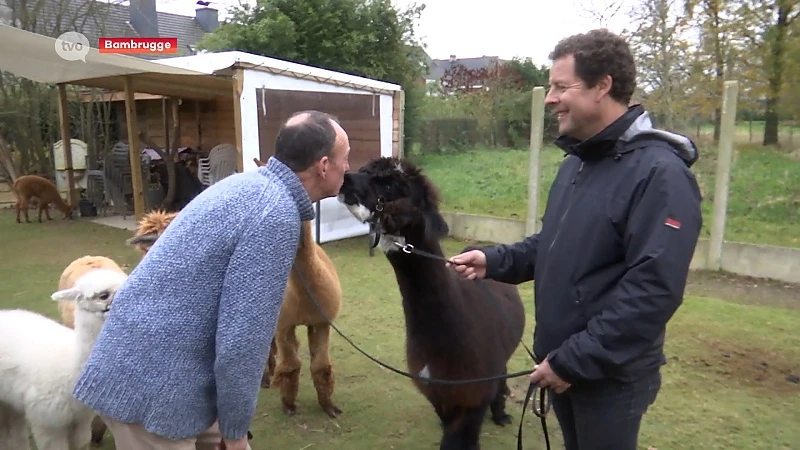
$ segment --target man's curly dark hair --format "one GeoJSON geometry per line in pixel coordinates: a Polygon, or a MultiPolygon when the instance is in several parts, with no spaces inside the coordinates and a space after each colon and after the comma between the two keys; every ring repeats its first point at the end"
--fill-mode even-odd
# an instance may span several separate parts
{"type": "Polygon", "coordinates": [[[590,88],[595,86],[600,79],[606,75],[610,75],[612,79],[612,85],[609,95],[618,102],[628,105],[636,87],[636,69],[635,62],[628,44],[622,37],[605,29],[596,29],[586,33],[578,34],[562,39],[548,56],[553,61],[572,54],[575,61],[575,73],[590,88]]]}

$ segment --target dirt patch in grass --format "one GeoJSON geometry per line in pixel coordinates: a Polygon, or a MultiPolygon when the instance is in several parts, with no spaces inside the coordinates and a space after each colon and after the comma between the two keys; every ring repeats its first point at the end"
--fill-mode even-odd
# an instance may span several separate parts
{"type": "MultiPolygon", "coordinates": [[[[704,340],[686,336],[692,341],[690,354],[673,356],[668,356],[670,366],[685,365],[687,370],[713,377],[716,383],[730,384],[743,387],[765,389],[778,394],[789,393],[800,393],[800,362],[782,352],[748,345],[740,340],[728,341],[717,338],[704,340]]],[[[723,299],[738,304],[764,306],[800,310],[800,285],[772,280],[704,270],[690,272],[685,295],[723,299]]],[[[529,384],[528,376],[508,380],[510,391],[509,404],[522,405],[529,384]]]]}
{"type": "MultiPolygon", "coordinates": [[[[670,356],[670,365],[681,366],[686,370],[697,373],[703,373],[714,378],[716,383],[725,382],[744,387],[763,389],[779,394],[800,394],[800,364],[782,353],[760,348],[743,346],[736,342],[707,341],[694,347],[698,353],[685,356],[670,356]]],[[[511,392],[508,403],[522,405],[529,385],[528,376],[507,380],[511,392]]],[[[530,402],[538,401],[537,397],[530,402]]]]}
{"type": "Polygon", "coordinates": [[[674,362],[683,365],[687,370],[709,373],[728,380],[732,383],[743,386],[767,389],[777,393],[800,393],[800,366],[797,361],[779,352],[743,345],[739,342],[728,342],[712,340],[697,345],[696,349],[704,353],[684,357],[678,356],[670,357],[674,362]]]}
{"type": "Polygon", "coordinates": [[[800,285],[765,279],[712,271],[698,271],[690,272],[687,285],[686,295],[720,298],[737,303],[749,305],[758,305],[794,309],[800,309],[800,285]]]}

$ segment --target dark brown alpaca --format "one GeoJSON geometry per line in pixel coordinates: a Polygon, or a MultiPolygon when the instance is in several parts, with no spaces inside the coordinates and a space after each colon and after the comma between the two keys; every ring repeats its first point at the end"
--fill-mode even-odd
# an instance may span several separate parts
{"type": "Polygon", "coordinates": [[[48,205],[52,203],[60,210],[66,219],[72,219],[72,207],[62,199],[55,184],[51,181],[43,177],[36,175],[25,175],[16,179],[11,186],[12,191],[17,199],[15,206],[17,224],[21,222],[19,213],[23,211],[26,223],[30,223],[28,212],[29,204],[32,197],[38,198],[38,221],[42,223],[42,213],[44,212],[48,220],[52,220],[49,213],[48,205]]]}
{"type": "MultiPolygon", "coordinates": [[[[474,281],[465,280],[458,276],[441,261],[402,251],[403,245],[410,244],[416,249],[443,256],[439,240],[448,234],[448,228],[438,210],[438,193],[430,181],[411,163],[393,158],[381,158],[372,161],[357,172],[346,174],[339,198],[357,219],[364,221],[378,220],[381,236],[378,246],[386,255],[394,270],[401,295],[405,315],[407,363],[409,372],[434,379],[457,380],[484,378],[505,374],[508,361],[520,342],[525,323],[524,309],[516,286],[488,280],[474,281]]],[[[479,450],[480,431],[487,411],[491,411],[492,421],[501,426],[511,423],[511,418],[505,411],[505,396],[508,390],[505,380],[448,386],[415,381],[415,387],[430,401],[441,422],[443,434],[440,450],[479,450]]]]}

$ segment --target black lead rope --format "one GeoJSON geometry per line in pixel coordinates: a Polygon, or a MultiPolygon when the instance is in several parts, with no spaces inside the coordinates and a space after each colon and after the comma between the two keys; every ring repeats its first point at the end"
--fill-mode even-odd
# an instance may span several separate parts
{"type": "Polygon", "coordinates": [[[458,385],[496,381],[505,379],[518,377],[531,374],[532,370],[521,371],[509,374],[500,375],[483,378],[462,380],[451,380],[435,379],[412,374],[393,367],[373,357],[363,350],[348,337],[338,329],[334,323],[326,316],[309,287],[308,283],[298,269],[295,266],[294,269],[319,312],[330,326],[355,349],[369,359],[379,365],[395,373],[411,379],[429,384],[440,385],[458,385]]]}
{"type": "Polygon", "coordinates": [[[522,440],[524,417],[529,403],[538,391],[539,396],[538,400],[539,406],[538,411],[535,405],[532,405],[533,412],[540,420],[547,450],[551,449],[548,430],[546,420],[546,416],[550,409],[551,403],[550,390],[546,388],[544,389],[538,388],[534,383],[530,383],[523,404],[519,425],[517,440],[517,450],[523,450],[522,440]]]}
{"type": "MultiPolygon", "coordinates": [[[[356,350],[370,360],[384,368],[399,375],[428,384],[443,385],[459,385],[494,381],[519,377],[533,373],[533,369],[478,379],[458,380],[448,380],[427,378],[400,370],[386,364],[365,352],[348,337],[327,317],[305,278],[297,267],[293,265],[293,268],[318,311],[329,325],[356,350]]],[[[524,399],[517,438],[517,449],[522,450],[522,430],[525,412],[530,401],[538,391],[539,395],[539,406],[538,411],[534,406],[533,413],[540,418],[547,450],[551,448],[546,422],[546,416],[550,409],[551,405],[549,393],[549,389],[540,389],[535,384],[531,383],[524,399]]],[[[404,253],[413,254],[453,264],[449,259],[431,253],[416,249],[411,243],[403,245],[396,243],[404,253]]],[[[377,246],[380,238],[380,226],[375,226],[375,237],[371,247],[377,246]]],[[[520,342],[533,361],[537,362],[533,353],[524,342],[520,342]]],[[[483,284],[479,283],[482,288],[491,294],[483,284]]]]}

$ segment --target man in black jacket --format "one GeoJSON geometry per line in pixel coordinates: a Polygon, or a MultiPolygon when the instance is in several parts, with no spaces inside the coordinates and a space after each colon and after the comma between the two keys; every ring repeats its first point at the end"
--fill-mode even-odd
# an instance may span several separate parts
{"type": "Polygon", "coordinates": [[[654,401],[661,386],[660,367],[666,363],[663,350],[666,325],[682,301],[690,264],[702,225],[699,188],[690,168],[699,155],[695,146],[687,137],[653,128],[648,114],[641,105],[628,106],[635,88],[635,63],[625,40],[605,30],[596,30],[562,39],[551,54],[550,88],[546,100],[557,116],[560,136],[555,143],[567,153],[550,191],[541,231],[515,244],[492,246],[454,256],[455,270],[468,279],[485,277],[514,284],[535,280],[535,312],[534,353],[539,362],[530,382],[553,390],[553,407],[560,424],[567,450],[636,450],[641,418],[654,401]]]}

